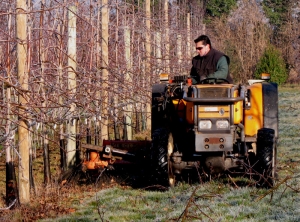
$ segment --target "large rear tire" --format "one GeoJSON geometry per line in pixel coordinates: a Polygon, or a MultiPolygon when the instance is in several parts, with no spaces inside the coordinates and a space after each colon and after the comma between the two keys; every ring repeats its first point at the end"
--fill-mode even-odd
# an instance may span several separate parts
{"type": "Polygon", "coordinates": [[[261,187],[264,187],[269,188],[274,186],[275,185],[276,173],[276,150],[275,131],[272,129],[267,128],[263,128],[259,130],[258,129],[257,138],[257,172],[259,173],[259,177],[257,185],[261,187]]]}
{"type": "Polygon", "coordinates": [[[176,182],[175,178],[175,174],[173,172],[171,161],[171,154],[173,153],[174,149],[174,145],[172,133],[169,133],[168,129],[163,128],[159,128],[154,131],[152,135],[152,160],[154,164],[154,174],[158,184],[165,186],[175,187],[175,182],[176,182]]]}

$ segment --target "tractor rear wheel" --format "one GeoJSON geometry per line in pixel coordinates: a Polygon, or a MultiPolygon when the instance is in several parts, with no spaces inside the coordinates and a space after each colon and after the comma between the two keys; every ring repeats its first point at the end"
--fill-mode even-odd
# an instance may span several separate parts
{"type": "Polygon", "coordinates": [[[171,161],[171,154],[173,153],[174,149],[174,145],[172,133],[168,133],[170,132],[166,129],[164,128],[159,128],[153,132],[152,139],[152,159],[154,163],[154,167],[156,179],[157,181],[160,185],[174,187],[175,185],[175,176],[173,172],[171,161]]]}
{"type": "Polygon", "coordinates": [[[276,150],[275,131],[272,129],[267,128],[263,128],[259,130],[258,129],[257,138],[257,165],[256,163],[257,169],[256,167],[258,174],[259,172],[258,186],[269,188],[274,186],[276,174],[276,150]]]}

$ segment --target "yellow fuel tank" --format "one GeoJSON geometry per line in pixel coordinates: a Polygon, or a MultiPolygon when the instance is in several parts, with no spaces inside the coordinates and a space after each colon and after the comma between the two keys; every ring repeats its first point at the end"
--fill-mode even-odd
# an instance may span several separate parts
{"type": "Polygon", "coordinates": [[[248,87],[248,95],[249,99],[248,104],[246,104],[244,115],[244,119],[245,133],[246,136],[253,136],[257,134],[257,130],[263,127],[263,103],[262,88],[262,84],[260,83],[255,83],[248,87]]]}

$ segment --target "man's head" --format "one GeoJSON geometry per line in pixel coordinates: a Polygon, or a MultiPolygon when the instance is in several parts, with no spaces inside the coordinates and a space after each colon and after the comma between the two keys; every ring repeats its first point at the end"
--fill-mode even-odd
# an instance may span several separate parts
{"type": "Polygon", "coordinates": [[[202,35],[200,36],[194,40],[196,47],[197,52],[201,57],[204,56],[210,51],[211,47],[211,42],[209,38],[205,35],[202,35]]]}

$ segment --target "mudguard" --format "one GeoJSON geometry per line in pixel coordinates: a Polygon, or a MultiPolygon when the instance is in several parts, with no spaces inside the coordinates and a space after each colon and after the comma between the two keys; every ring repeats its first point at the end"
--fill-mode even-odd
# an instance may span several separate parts
{"type": "Polygon", "coordinates": [[[262,128],[270,128],[275,130],[275,138],[279,137],[278,136],[278,88],[276,83],[262,82],[257,82],[248,87],[248,104],[245,108],[244,116],[245,136],[255,136],[258,130],[262,128]]]}

